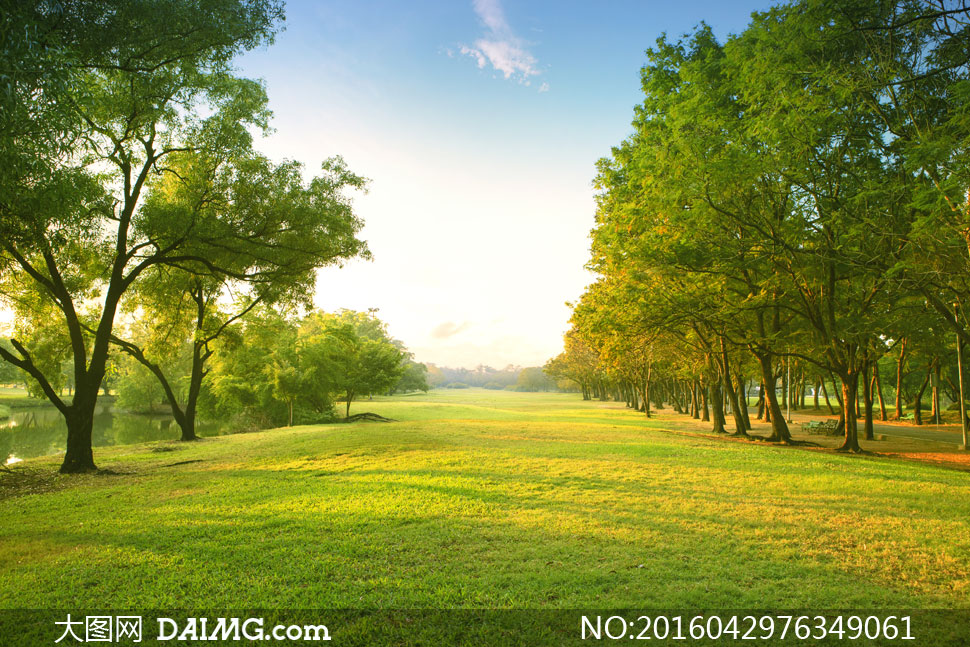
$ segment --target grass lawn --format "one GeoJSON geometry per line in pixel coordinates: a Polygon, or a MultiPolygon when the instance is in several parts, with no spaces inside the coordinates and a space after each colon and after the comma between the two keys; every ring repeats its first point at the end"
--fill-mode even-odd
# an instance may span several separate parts
{"type": "MultiPolygon", "coordinates": [[[[360,608],[734,608],[970,608],[970,474],[928,465],[675,435],[615,403],[583,402],[575,395],[455,390],[358,402],[352,412],[378,412],[399,422],[297,427],[214,438],[191,444],[161,442],[96,450],[96,462],[117,474],[70,477],[37,475],[36,494],[0,489],[0,608],[233,608],[335,609],[360,608]]],[[[55,470],[57,457],[27,460],[28,470],[55,470]]]]}

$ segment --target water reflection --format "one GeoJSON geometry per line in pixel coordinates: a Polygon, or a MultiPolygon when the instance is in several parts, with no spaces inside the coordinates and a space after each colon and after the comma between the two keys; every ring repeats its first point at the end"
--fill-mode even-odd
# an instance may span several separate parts
{"type": "MultiPolygon", "coordinates": [[[[20,459],[63,452],[66,444],[66,425],[61,414],[52,406],[14,410],[9,420],[0,420],[0,457],[20,459]]],[[[171,417],[162,415],[141,415],[111,411],[111,404],[99,405],[95,416],[92,439],[93,446],[98,447],[136,443],[159,440],[173,440],[179,438],[180,430],[171,417]]],[[[197,426],[197,433],[202,436],[217,435],[229,431],[224,424],[199,422],[197,426]]]]}

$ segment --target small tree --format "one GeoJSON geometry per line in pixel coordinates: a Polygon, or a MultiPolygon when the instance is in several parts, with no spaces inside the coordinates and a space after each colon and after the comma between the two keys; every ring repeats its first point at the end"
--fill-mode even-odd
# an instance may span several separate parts
{"type": "Polygon", "coordinates": [[[430,387],[428,383],[428,367],[424,364],[412,361],[408,361],[405,365],[401,376],[397,383],[392,387],[392,392],[408,392],[421,391],[426,393],[430,387]]]}
{"type": "Polygon", "coordinates": [[[346,404],[345,416],[349,417],[350,406],[354,398],[387,392],[404,374],[408,354],[387,335],[385,324],[372,314],[345,310],[336,314],[316,313],[309,316],[303,327],[319,347],[327,350],[320,354],[320,365],[326,363],[327,371],[331,371],[336,391],[342,393],[346,404]]]}

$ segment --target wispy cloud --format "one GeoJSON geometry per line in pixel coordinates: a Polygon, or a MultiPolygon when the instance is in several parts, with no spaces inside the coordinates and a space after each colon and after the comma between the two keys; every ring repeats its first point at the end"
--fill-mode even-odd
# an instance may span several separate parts
{"type": "MultiPolygon", "coordinates": [[[[461,54],[475,59],[479,68],[484,69],[489,65],[506,79],[513,79],[525,85],[531,85],[530,77],[539,75],[538,61],[528,49],[529,43],[516,35],[508,23],[499,0],[473,0],[473,8],[486,29],[486,33],[474,42],[472,46],[462,45],[460,49],[461,54]]],[[[549,85],[544,84],[547,90],[549,85]]]]}
{"type": "Polygon", "coordinates": [[[431,332],[431,337],[435,339],[446,339],[455,335],[469,328],[470,324],[467,322],[460,324],[456,324],[450,321],[439,324],[431,332]]]}

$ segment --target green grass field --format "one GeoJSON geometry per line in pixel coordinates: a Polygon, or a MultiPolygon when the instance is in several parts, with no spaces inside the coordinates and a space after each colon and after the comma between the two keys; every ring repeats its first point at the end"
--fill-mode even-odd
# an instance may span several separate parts
{"type": "MultiPolygon", "coordinates": [[[[965,608],[970,606],[970,479],[966,473],[926,465],[769,446],[756,446],[674,434],[615,403],[581,402],[577,396],[462,390],[356,402],[353,412],[374,411],[400,422],[298,427],[214,438],[191,444],[157,443],[95,450],[98,465],[117,474],[68,477],[38,475],[34,494],[5,487],[0,509],[0,599],[3,608],[189,608],[199,603],[218,608],[965,608]]],[[[59,461],[53,457],[26,461],[28,470],[54,470],[59,461]]]]}

